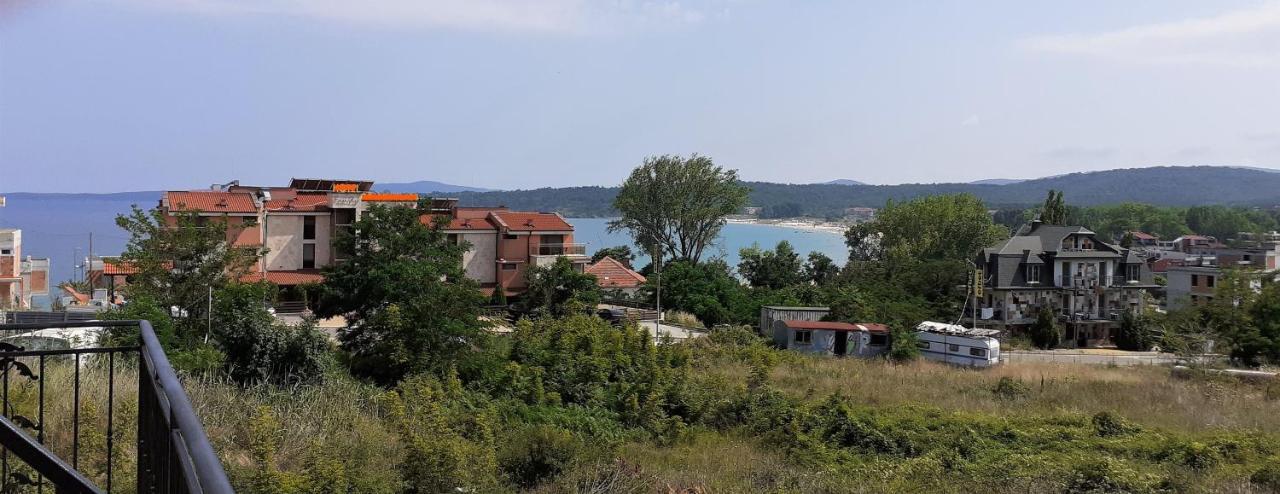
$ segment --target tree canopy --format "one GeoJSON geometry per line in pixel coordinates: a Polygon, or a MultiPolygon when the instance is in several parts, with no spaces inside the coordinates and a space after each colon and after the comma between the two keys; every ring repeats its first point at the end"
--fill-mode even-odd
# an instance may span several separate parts
{"type": "Polygon", "coordinates": [[[609,223],[609,231],[629,231],[636,244],[648,251],[660,250],[668,259],[698,262],[707,246],[717,237],[725,222],[725,216],[736,212],[746,205],[749,189],[740,183],[735,170],[728,170],[714,164],[711,158],[694,154],[688,158],[670,155],[645,158],[643,164],[635,169],[621,187],[613,205],[622,217],[609,223]]]}
{"type": "Polygon", "coordinates": [[[414,372],[440,371],[460,359],[484,333],[478,310],[485,300],[476,282],[468,278],[463,270],[462,255],[466,247],[449,241],[438,219],[428,225],[419,219],[427,210],[424,204],[418,208],[375,205],[367,210],[350,230],[340,231],[334,243],[339,251],[351,253],[348,260],[324,268],[325,279],[316,312],[320,317],[345,316],[349,327],[338,335],[354,373],[385,383],[393,383],[414,372]]]}

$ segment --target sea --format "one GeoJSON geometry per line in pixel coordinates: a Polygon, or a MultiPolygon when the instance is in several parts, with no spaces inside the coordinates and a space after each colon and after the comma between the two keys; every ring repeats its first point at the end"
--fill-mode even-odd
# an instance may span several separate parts
{"type": "MultiPolygon", "coordinates": [[[[23,231],[23,255],[51,258],[51,278],[55,282],[76,279],[83,276],[82,264],[90,252],[91,242],[93,255],[116,255],[123,251],[128,240],[127,234],[115,224],[115,218],[130,211],[132,204],[147,209],[155,206],[159,194],[151,191],[113,194],[35,194],[17,193],[5,194],[7,205],[0,209],[0,228],[17,228],[23,231]]],[[[813,251],[821,252],[841,264],[847,262],[848,252],[840,231],[791,226],[737,223],[725,224],[720,235],[704,254],[704,258],[721,258],[733,267],[739,263],[739,250],[754,245],[770,249],[783,240],[790,242],[803,258],[813,251]]],[[[588,254],[602,248],[629,244],[636,250],[627,232],[608,232],[608,218],[567,218],[575,228],[575,241],[586,245],[588,254]]],[[[637,251],[637,266],[648,264],[648,256],[637,251]]]]}

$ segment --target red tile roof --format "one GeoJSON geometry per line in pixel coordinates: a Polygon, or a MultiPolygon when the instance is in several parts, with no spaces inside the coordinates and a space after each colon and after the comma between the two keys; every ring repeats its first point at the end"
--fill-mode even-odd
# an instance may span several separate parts
{"type": "Polygon", "coordinates": [[[824,321],[815,321],[787,320],[783,321],[784,325],[791,329],[798,330],[818,330],[851,331],[888,332],[889,328],[885,325],[877,323],[862,323],[852,324],[844,322],[824,321]]]}
{"type": "Polygon", "coordinates": [[[646,279],[643,275],[627,267],[623,263],[607,256],[586,269],[585,272],[596,276],[598,286],[602,288],[635,288],[645,283],[646,279]]]}
{"type": "Polygon", "coordinates": [[[299,194],[295,197],[290,199],[276,199],[267,201],[266,208],[271,211],[315,211],[328,205],[329,198],[327,194],[299,194]]]}
{"type": "Polygon", "coordinates": [[[1131,234],[1135,239],[1142,240],[1157,240],[1159,237],[1140,231],[1132,231],[1131,234]]]}
{"type": "Polygon", "coordinates": [[[103,259],[103,275],[131,275],[139,272],[138,268],[130,263],[118,260],[113,260],[103,259]]]}
{"type": "MultiPolygon", "coordinates": [[[[287,286],[314,283],[320,283],[324,281],[324,277],[318,271],[312,270],[300,270],[298,271],[269,271],[266,273],[265,280],[271,283],[282,286],[287,286]]],[[[239,281],[249,283],[260,281],[264,279],[262,273],[255,272],[241,276],[239,281]]]]}
{"type": "Polygon", "coordinates": [[[484,218],[452,218],[449,223],[445,228],[447,230],[493,230],[496,228],[491,222],[484,218]]]}
{"type": "Polygon", "coordinates": [[[415,202],[419,200],[419,195],[415,193],[365,193],[361,196],[361,200],[367,202],[415,202]]]}
{"type": "Polygon", "coordinates": [[[166,201],[171,211],[196,211],[218,213],[256,213],[256,207],[252,195],[246,192],[198,191],[171,191],[166,193],[166,201]]]}
{"type": "Polygon", "coordinates": [[[512,231],[572,231],[573,227],[557,214],[551,213],[517,212],[505,211],[495,211],[490,216],[496,219],[500,226],[512,231]]]}

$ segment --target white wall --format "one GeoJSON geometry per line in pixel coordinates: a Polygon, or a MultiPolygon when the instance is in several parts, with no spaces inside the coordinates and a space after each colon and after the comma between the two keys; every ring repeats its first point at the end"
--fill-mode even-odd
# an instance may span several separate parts
{"type": "Polygon", "coordinates": [[[320,268],[328,264],[331,256],[332,230],[329,217],[325,215],[315,215],[315,240],[303,241],[303,227],[305,214],[271,214],[267,215],[265,248],[269,249],[264,259],[267,271],[303,269],[302,261],[303,243],[315,243],[315,267],[320,268]]]}
{"type": "Polygon", "coordinates": [[[302,233],[303,217],[295,215],[277,215],[267,215],[265,245],[267,252],[264,261],[267,270],[294,270],[301,269],[302,261],[302,233]]]}
{"type": "Polygon", "coordinates": [[[482,283],[490,283],[495,282],[496,276],[497,242],[496,233],[492,231],[486,232],[464,233],[458,235],[461,240],[471,244],[471,248],[463,256],[463,265],[468,277],[482,283]]]}

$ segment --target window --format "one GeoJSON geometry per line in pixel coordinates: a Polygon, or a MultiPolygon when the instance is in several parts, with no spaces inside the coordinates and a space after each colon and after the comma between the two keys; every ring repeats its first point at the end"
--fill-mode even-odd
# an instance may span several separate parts
{"type": "Polygon", "coordinates": [[[884,346],[888,344],[888,335],[881,333],[874,333],[870,335],[870,339],[869,346],[884,346]]]}
{"type": "Polygon", "coordinates": [[[303,219],[303,240],[315,240],[316,236],[316,216],[305,216],[303,219]]]}
{"type": "Polygon", "coordinates": [[[1130,281],[1139,281],[1141,272],[1141,266],[1136,264],[1128,266],[1127,275],[1127,279],[1130,281]]]}
{"type": "Polygon", "coordinates": [[[501,267],[504,271],[517,269],[517,264],[515,263],[503,263],[501,267]]]}
{"type": "Polygon", "coordinates": [[[922,350],[929,350],[930,348],[930,342],[924,341],[918,341],[917,343],[917,347],[922,350]]]}
{"type": "Polygon", "coordinates": [[[1194,274],[1192,274],[1190,283],[1192,287],[1199,286],[1199,276],[1194,274]]]}
{"type": "Polygon", "coordinates": [[[514,240],[518,238],[518,236],[514,234],[506,234],[502,237],[507,240],[514,240]]]}
{"type": "Polygon", "coordinates": [[[302,269],[315,269],[315,244],[303,244],[302,265],[302,269]]]}
{"type": "Polygon", "coordinates": [[[949,347],[949,351],[952,352],[959,352],[959,345],[955,344],[950,344],[949,347]]]}
{"type": "Polygon", "coordinates": [[[1026,265],[1027,275],[1027,283],[1038,283],[1040,280],[1040,270],[1041,266],[1036,264],[1026,265]]]}
{"type": "Polygon", "coordinates": [[[447,235],[447,240],[448,244],[453,245],[459,245],[459,238],[458,234],[451,233],[447,235]]]}
{"type": "Polygon", "coordinates": [[[971,356],[980,357],[986,357],[987,353],[987,349],[983,348],[970,348],[969,353],[971,356]]]}
{"type": "Polygon", "coordinates": [[[1206,283],[1206,287],[1212,288],[1215,286],[1215,282],[1216,278],[1213,276],[1205,276],[1206,283]]]}
{"type": "Polygon", "coordinates": [[[806,330],[799,330],[794,332],[794,342],[798,344],[810,344],[812,341],[812,331],[806,330]]]}
{"type": "Polygon", "coordinates": [[[0,250],[0,255],[11,255],[11,250],[9,249],[4,249],[0,250]]]}

